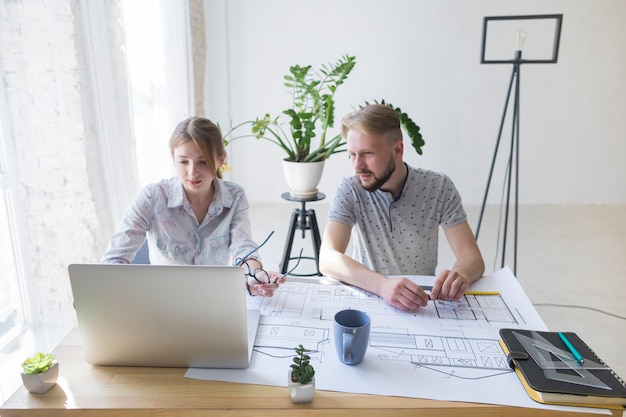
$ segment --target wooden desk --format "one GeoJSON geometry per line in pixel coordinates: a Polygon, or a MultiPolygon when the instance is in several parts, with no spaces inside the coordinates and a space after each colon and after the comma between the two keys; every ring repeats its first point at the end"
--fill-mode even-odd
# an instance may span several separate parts
{"type": "MultiPolygon", "coordinates": [[[[0,417],[23,416],[93,416],[101,417],[125,415],[140,416],[216,416],[220,415],[255,416],[270,415],[274,417],[300,415],[361,417],[366,416],[413,416],[417,414],[432,416],[522,416],[545,417],[563,415],[563,412],[492,405],[344,393],[318,390],[312,403],[304,404],[292,404],[286,387],[265,386],[190,379],[184,377],[186,368],[140,368],[91,366],[84,361],[78,331],[74,329],[54,352],[60,364],[60,379],[58,384],[44,395],[30,394],[21,386],[0,408],[0,417]]],[[[579,417],[598,415],[583,413],[567,413],[579,417]]],[[[614,411],[613,416],[620,416],[622,412],[614,411]]]]}

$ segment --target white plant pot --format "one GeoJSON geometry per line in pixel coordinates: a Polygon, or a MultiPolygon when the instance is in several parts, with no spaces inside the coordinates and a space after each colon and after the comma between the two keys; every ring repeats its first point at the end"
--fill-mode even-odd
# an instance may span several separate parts
{"type": "Polygon", "coordinates": [[[283,168],[284,174],[289,190],[291,196],[295,198],[307,198],[315,196],[318,191],[317,187],[321,179],[325,161],[311,162],[292,162],[283,160],[283,168]]]}
{"type": "Polygon", "coordinates": [[[50,390],[57,382],[59,374],[59,366],[58,362],[55,362],[46,372],[35,374],[27,374],[22,372],[21,375],[24,387],[31,393],[43,394],[50,390]]]}
{"type": "Polygon", "coordinates": [[[302,403],[311,402],[313,399],[315,391],[315,377],[313,377],[310,383],[306,384],[301,384],[298,382],[293,382],[291,379],[292,368],[289,368],[287,377],[288,385],[291,401],[294,403],[302,403]]]}

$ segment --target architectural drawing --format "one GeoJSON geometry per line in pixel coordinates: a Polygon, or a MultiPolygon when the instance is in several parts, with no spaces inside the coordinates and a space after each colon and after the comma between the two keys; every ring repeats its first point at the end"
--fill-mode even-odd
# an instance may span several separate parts
{"type": "MultiPolygon", "coordinates": [[[[250,367],[244,370],[191,368],[185,376],[195,378],[283,386],[294,347],[301,343],[311,351],[311,361],[316,371],[316,389],[324,390],[473,402],[491,402],[524,407],[546,407],[524,395],[517,376],[506,364],[506,359],[499,345],[499,329],[504,328],[525,328],[548,330],[510,270],[505,268],[491,275],[484,277],[472,285],[471,290],[481,295],[467,295],[459,302],[431,302],[415,314],[398,311],[376,296],[326,278],[314,279],[291,278],[278,289],[271,298],[259,297],[248,298],[248,308],[260,309],[261,316],[250,367]],[[363,310],[372,318],[369,346],[363,362],[355,366],[344,365],[339,361],[334,342],[333,319],[336,312],[347,308],[363,310]],[[499,389],[497,399],[492,394],[495,385],[499,389]]],[[[408,277],[425,288],[433,284],[435,277],[408,277]]]]}
{"type": "MultiPolygon", "coordinates": [[[[396,315],[400,312],[385,302],[377,296],[356,288],[340,284],[326,284],[299,282],[293,280],[284,284],[275,292],[274,296],[263,300],[260,309],[263,316],[301,319],[307,317],[322,320],[332,320],[336,312],[348,306],[365,311],[373,315],[396,315]]],[[[443,303],[433,302],[413,315],[420,317],[459,320],[468,320],[516,324],[517,321],[500,295],[465,295],[460,302],[450,303],[443,303]]]]}
{"type": "Polygon", "coordinates": [[[369,349],[376,351],[376,359],[383,360],[404,361],[414,365],[426,365],[486,369],[509,370],[506,358],[500,348],[497,340],[439,336],[420,334],[408,334],[373,332],[370,336],[370,344],[369,349]]]}
{"type": "Polygon", "coordinates": [[[283,324],[261,323],[258,328],[257,335],[254,345],[254,351],[262,355],[274,358],[284,358],[293,357],[293,348],[301,344],[311,351],[309,354],[311,356],[313,364],[321,362],[321,359],[324,355],[324,349],[329,343],[329,329],[324,327],[312,325],[281,323],[283,324]]]}
{"type": "Polygon", "coordinates": [[[466,337],[462,329],[467,326],[473,329],[517,326],[517,321],[500,295],[466,295],[458,302],[431,302],[416,313],[408,314],[400,312],[376,296],[356,288],[337,283],[326,284],[302,282],[291,280],[281,286],[272,298],[263,299],[260,307],[262,318],[255,344],[255,352],[273,357],[281,357],[290,355],[292,348],[300,343],[313,350],[312,359],[322,364],[329,341],[334,315],[347,306],[364,311],[372,317],[372,326],[368,355],[382,361],[392,361],[412,367],[421,365],[498,370],[509,370],[506,359],[496,339],[485,337],[466,337]],[[430,332],[423,330],[430,326],[430,332]],[[393,322],[395,327],[388,327],[393,322]]]}

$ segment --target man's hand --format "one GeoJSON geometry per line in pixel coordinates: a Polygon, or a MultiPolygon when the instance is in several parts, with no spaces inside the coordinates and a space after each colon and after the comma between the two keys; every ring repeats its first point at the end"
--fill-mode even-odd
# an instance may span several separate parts
{"type": "Polygon", "coordinates": [[[470,282],[467,278],[463,276],[457,271],[444,269],[438,275],[434,283],[431,293],[431,299],[454,300],[459,300],[467,290],[470,282]]]}
{"type": "Polygon", "coordinates": [[[429,299],[428,294],[418,285],[406,278],[388,278],[382,282],[379,294],[387,303],[403,311],[412,312],[417,310],[421,307],[426,306],[429,299]]]}

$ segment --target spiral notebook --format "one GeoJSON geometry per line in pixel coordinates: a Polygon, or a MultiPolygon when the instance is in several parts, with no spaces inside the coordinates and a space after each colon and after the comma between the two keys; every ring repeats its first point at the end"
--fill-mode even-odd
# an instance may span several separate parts
{"type": "Polygon", "coordinates": [[[500,343],[507,356],[510,366],[514,369],[527,392],[532,399],[541,403],[571,405],[608,408],[626,406],[626,383],[597,356],[591,348],[573,332],[563,332],[561,337],[558,332],[553,332],[513,329],[500,329],[500,343]],[[567,345],[563,338],[567,340],[567,345]]]}

